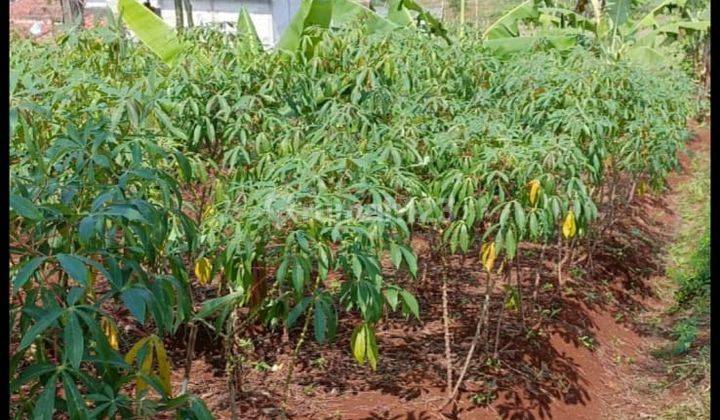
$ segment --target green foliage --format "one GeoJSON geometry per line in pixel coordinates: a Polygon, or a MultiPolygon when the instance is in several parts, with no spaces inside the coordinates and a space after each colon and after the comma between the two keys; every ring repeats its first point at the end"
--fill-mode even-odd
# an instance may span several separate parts
{"type": "MultiPolygon", "coordinates": [[[[53,409],[76,418],[118,415],[129,416],[139,407],[126,392],[126,381],[137,370],[124,361],[115,342],[101,326],[101,320],[127,308],[132,316],[127,322],[151,327],[162,335],[174,333],[190,316],[187,275],[180,258],[191,251],[195,225],[185,214],[176,175],[181,152],[154,115],[162,82],[160,64],[141,55],[126,54],[132,46],[109,29],[62,36],[58,45],[46,49],[23,42],[14,45],[13,64],[16,80],[10,103],[18,121],[11,138],[12,169],[10,226],[11,234],[13,314],[10,325],[18,343],[13,352],[10,374],[12,393],[23,392],[17,414],[35,412],[51,417],[53,409]],[[149,77],[141,78],[124,70],[120,63],[146,71],[149,77]],[[62,384],[65,396],[49,391],[62,384]],[[20,71],[26,65],[34,71],[20,71]]],[[[153,410],[162,410],[178,403],[154,378],[146,378],[160,399],[153,410]]]]}
{"type": "Polygon", "coordinates": [[[679,284],[679,288],[676,293],[676,300],[679,305],[686,305],[698,300],[709,299],[711,278],[710,269],[711,244],[710,235],[710,224],[708,223],[697,244],[697,247],[691,256],[685,268],[680,270],[677,274],[676,280],[679,284]]]}
{"type": "Polygon", "coordinates": [[[359,317],[351,345],[356,360],[378,367],[382,345],[375,328],[389,310],[420,318],[422,308],[405,284],[418,274],[418,260],[410,245],[413,232],[436,231],[444,254],[473,252],[492,242],[493,258],[513,258],[522,241],[543,242],[558,236],[570,213],[580,237],[593,229],[598,211],[591,194],[618,173],[659,185],[678,164],[675,152],[682,146],[692,84],[684,75],[661,69],[650,71],[623,60],[608,62],[579,47],[514,56],[500,62],[479,37],[452,36],[453,42],[418,36],[414,28],[372,34],[359,22],[345,29],[304,31],[299,35],[296,53],[276,54],[240,47],[247,39],[203,27],[187,31],[189,50],[171,68],[109,28],[62,36],[56,44],[36,45],[26,40],[14,44],[11,60],[11,233],[14,352],[11,362],[12,391],[23,395],[18,414],[49,406],[77,418],[85,413],[153,416],[155,410],[174,409],[203,419],[208,411],[194,396],[169,396],[161,340],[192,319],[212,317],[219,332],[232,310],[247,305],[270,328],[286,325],[291,331],[311,318],[315,340],[326,344],[336,337],[341,311],[359,317]],[[112,344],[117,333],[123,352],[134,344],[101,321],[125,310],[125,320],[151,332],[127,361],[112,344]],[[190,272],[202,260],[200,280],[220,293],[194,313],[190,272]],[[135,378],[147,385],[147,392],[129,395],[127,383],[135,378]],[[65,391],[62,396],[45,391],[61,382],[65,391]],[[380,264],[388,256],[393,268],[380,264]],[[212,51],[206,58],[193,52],[212,51]]]}
{"type": "Polygon", "coordinates": [[[586,39],[595,44],[598,51],[607,56],[617,59],[621,57],[628,58],[646,66],[653,67],[676,64],[672,57],[673,51],[666,47],[680,39],[691,50],[697,50],[707,35],[710,26],[709,19],[703,19],[696,10],[704,6],[689,3],[684,0],[665,0],[654,6],[647,14],[638,16],[638,3],[633,0],[609,0],[601,7],[600,3],[593,3],[593,21],[571,10],[545,2],[549,7],[542,7],[542,2],[528,0],[504,14],[484,32],[484,36],[497,54],[504,56],[527,50],[539,41],[553,37],[563,39],[562,43],[552,42],[547,46],[561,50],[566,46],[574,44],[573,40],[586,39]],[[521,22],[530,25],[532,34],[521,34],[518,27],[521,22]]]}

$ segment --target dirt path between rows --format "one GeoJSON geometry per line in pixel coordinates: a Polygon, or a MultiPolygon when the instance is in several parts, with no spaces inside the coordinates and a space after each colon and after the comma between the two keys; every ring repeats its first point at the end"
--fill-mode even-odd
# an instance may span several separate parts
{"type": "MultiPolygon", "coordinates": [[[[457,404],[440,411],[445,387],[444,339],[439,285],[444,271],[448,274],[454,366],[461,365],[473,335],[484,287],[481,266],[476,253],[451,259],[448,271],[429,261],[424,282],[400,278],[396,280],[419,298],[422,321],[408,320],[395,313],[379,324],[377,336],[381,357],[377,372],[356,364],[349,352],[350,333],[358,320],[343,314],[339,325],[340,334],[333,346],[321,346],[308,341],[296,366],[286,412],[280,409],[290,346],[280,341],[280,334],[257,327],[250,332],[254,347],[248,351],[248,367],[244,369],[243,392],[238,397],[239,418],[356,419],[421,419],[444,418],[473,419],[626,419],[648,418],[679,395],[677,390],[660,388],[665,373],[663,365],[649,354],[652,350],[669,343],[667,308],[671,304],[673,285],[665,278],[664,247],[671,242],[678,229],[678,192],[688,177],[689,156],[682,156],[683,170],[669,178],[670,191],[658,197],[638,196],[598,249],[591,269],[581,263],[568,268],[566,285],[561,297],[548,286],[555,282],[552,261],[541,260],[538,248],[523,244],[523,259],[518,271],[527,310],[523,321],[518,313],[506,312],[497,329],[500,304],[497,296],[490,323],[492,335],[498,334],[498,359],[480,357],[492,353],[488,343],[481,343],[480,353],[471,364],[457,404]],[[537,302],[532,303],[533,281],[538,265],[544,265],[537,302]]],[[[202,333],[198,338],[198,360],[193,364],[189,389],[203,398],[217,418],[231,418],[221,344],[202,333]]],[[[699,127],[687,148],[696,154],[710,153],[710,127],[699,127]]],[[[420,235],[412,241],[422,266],[429,243],[420,235]]],[[[173,356],[179,368],[184,357],[183,346],[176,346],[173,356]]],[[[173,376],[174,387],[179,390],[183,369],[177,369],[173,376]]],[[[297,340],[298,331],[291,332],[291,344],[297,340]]]]}

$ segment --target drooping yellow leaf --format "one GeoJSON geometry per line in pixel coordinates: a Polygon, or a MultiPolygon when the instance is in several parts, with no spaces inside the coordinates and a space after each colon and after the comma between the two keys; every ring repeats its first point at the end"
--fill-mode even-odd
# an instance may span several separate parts
{"type": "Polygon", "coordinates": [[[107,338],[110,345],[113,349],[118,350],[119,348],[119,343],[118,330],[114,322],[110,319],[106,317],[102,317],[101,322],[101,327],[103,332],[107,338]]]}
{"type": "Polygon", "coordinates": [[[151,337],[144,337],[136,342],[128,352],[125,356],[124,359],[127,364],[132,364],[135,360],[139,351],[146,343],[151,337]]]}
{"type": "Polygon", "coordinates": [[[575,235],[576,231],[576,227],[574,213],[571,209],[567,215],[563,223],[562,230],[563,236],[567,239],[571,238],[575,235]]]}
{"type": "Polygon", "coordinates": [[[529,185],[530,191],[529,195],[531,205],[536,205],[534,204],[538,201],[537,200],[541,185],[539,180],[535,179],[534,179],[530,181],[529,185]]]}
{"type": "Polygon", "coordinates": [[[351,340],[351,348],[353,355],[358,363],[364,364],[365,360],[366,352],[366,339],[365,328],[364,324],[362,324],[357,326],[353,332],[351,340]]]}
{"type": "Polygon", "coordinates": [[[197,277],[201,284],[206,284],[210,281],[211,269],[211,262],[208,258],[204,257],[196,261],[195,268],[195,273],[197,277]]]}
{"type": "Polygon", "coordinates": [[[483,266],[488,272],[492,271],[494,264],[496,258],[495,245],[494,241],[489,243],[483,244],[481,248],[481,259],[483,266]]]}
{"type": "Polygon", "coordinates": [[[365,334],[366,336],[365,340],[366,344],[366,355],[370,365],[373,370],[377,370],[378,356],[378,351],[377,344],[375,338],[374,330],[367,323],[364,327],[365,334]]]}
{"type": "MultiPolygon", "coordinates": [[[[140,368],[140,373],[145,375],[150,376],[152,372],[153,358],[153,353],[152,348],[150,348],[145,357],[140,368]]],[[[136,395],[137,395],[144,391],[148,386],[146,382],[142,379],[139,376],[136,380],[136,395]]]]}
{"type": "Polygon", "coordinates": [[[205,220],[210,217],[215,213],[214,207],[212,205],[208,205],[203,211],[202,220],[205,220]]]}
{"type": "Polygon", "coordinates": [[[88,286],[86,289],[85,295],[88,300],[93,301],[95,300],[95,295],[96,297],[94,285],[96,284],[97,274],[96,270],[91,270],[90,273],[88,282],[88,286]]]}
{"type": "Polygon", "coordinates": [[[162,341],[157,337],[154,342],[154,346],[157,358],[158,371],[158,375],[160,379],[160,383],[168,396],[172,397],[171,374],[172,367],[171,366],[171,362],[168,357],[162,341]]]}

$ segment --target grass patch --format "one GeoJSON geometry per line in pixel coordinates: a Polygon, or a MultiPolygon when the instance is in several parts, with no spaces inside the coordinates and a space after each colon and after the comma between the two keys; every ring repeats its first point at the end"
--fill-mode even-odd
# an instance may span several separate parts
{"type": "Polygon", "coordinates": [[[710,196],[709,153],[695,153],[690,156],[692,160],[691,177],[687,182],[679,186],[680,195],[678,200],[683,227],[675,243],[670,250],[670,261],[667,271],[668,278],[675,284],[674,303],[669,312],[676,319],[672,334],[674,341],[671,345],[653,352],[654,356],[665,360],[668,374],[667,388],[682,385],[686,390],[680,402],[673,403],[663,410],[657,418],[664,419],[710,419],[710,348],[709,339],[710,305],[710,196]]]}

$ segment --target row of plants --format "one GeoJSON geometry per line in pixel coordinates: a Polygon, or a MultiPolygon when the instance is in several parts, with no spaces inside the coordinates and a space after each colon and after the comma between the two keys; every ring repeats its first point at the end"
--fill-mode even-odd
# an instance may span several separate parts
{"type": "MultiPolygon", "coordinates": [[[[403,286],[433,260],[419,261],[410,244],[416,234],[432,238],[432,257],[444,262],[450,255],[478,253],[487,274],[487,291],[473,350],[488,319],[490,292],[496,276],[521,257],[518,243],[560,244],[565,253],[602,229],[601,210],[613,207],[619,195],[663,188],[665,176],[678,165],[675,154],[684,142],[686,116],[693,114],[692,81],[672,68],[649,69],[623,59],[611,61],[582,47],[498,57],[477,30],[457,29],[437,38],[419,35],[416,26],[369,33],[363,21],[330,32],[310,25],[298,34],[293,52],[274,55],[248,46],[248,31],[233,35],[202,27],[186,31],[180,38],[184,52],[160,58],[127,39],[117,19],[109,27],[65,34],[49,45],[14,39],[11,60],[11,318],[13,341],[10,377],[14,415],[51,418],[54,409],[73,418],[151,416],[161,410],[177,410],[182,417],[211,417],[201,401],[187,392],[187,372],[180,390],[171,386],[172,366],[162,339],[188,328],[188,364],[192,362],[195,333],[201,324],[213,329],[225,342],[229,377],[235,377],[237,342],[247,324],[255,322],[288,330],[295,341],[294,358],[310,330],[319,343],[334,342],[343,311],[357,319],[350,350],[359,363],[375,368],[382,362],[375,331],[384,314],[394,311],[421,318],[418,300],[403,286]],[[198,302],[197,287],[214,287],[217,298],[198,302]],[[249,306],[249,315],[241,320],[238,309],[249,306]]],[[[457,391],[462,375],[447,387],[457,391]]],[[[432,18],[423,21],[433,34],[432,18]]]]}

